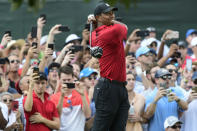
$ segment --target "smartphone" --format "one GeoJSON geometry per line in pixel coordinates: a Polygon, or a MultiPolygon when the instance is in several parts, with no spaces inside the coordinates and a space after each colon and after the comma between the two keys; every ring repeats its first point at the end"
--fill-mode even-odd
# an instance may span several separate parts
{"type": "Polygon", "coordinates": [[[63,32],[67,32],[70,31],[69,27],[67,26],[60,26],[58,30],[63,32]]]}
{"type": "Polygon", "coordinates": [[[54,50],[54,44],[53,43],[49,43],[48,46],[48,48],[52,48],[50,49],[54,50]]]}
{"type": "Polygon", "coordinates": [[[75,83],[63,83],[67,85],[67,88],[71,89],[75,88],[75,83]]]}
{"type": "Polygon", "coordinates": [[[34,67],[33,69],[33,73],[35,73],[39,74],[39,68],[38,67],[34,67]]]}
{"type": "Polygon", "coordinates": [[[13,103],[13,111],[14,111],[18,110],[19,106],[19,105],[18,101],[13,101],[12,105],[13,103]]]}
{"type": "Polygon", "coordinates": [[[136,33],[137,37],[144,37],[149,36],[149,31],[145,31],[147,30],[143,31],[137,31],[136,33]]]}
{"type": "Polygon", "coordinates": [[[186,62],[186,68],[188,72],[189,70],[189,73],[192,69],[192,59],[187,59],[186,62]]]}
{"type": "Polygon", "coordinates": [[[70,50],[73,55],[75,52],[83,51],[83,46],[79,45],[75,45],[71,47],[70,50]]]}
{"type": "Polygon", "coordinates": [[[160,83],[160,87],[164,89],[167,89],[167,86],[165,82],[164,83],[160,83]]]}
{"type": "Polygon", "coordinates": [[[88,29],[86,30],[90,31],[90,24],[85,24],[85,25],[84,29],[88,29]]]}
{"type": "Polygon", "coordinates": [[[192,89],[196,94],[197,92],[197,87],[192,87],[192,89]]]}
{"type": "Polygon", "coordinates": [[[36,47],[36,49],[38,44],[35,42],[33,42],[32,45],[32,47],[36,47]]]}
{"type": "Polygon", "coordinates": [[[33,26],[35,27],[32,27],[31,34],[32,38],[37,38],[37,26],[33,26]]]}
{"type": "Polygon", "coordinates": [[[11,31],[5,31],[4,35],[5,34],[9,34],[7,35],[11,36],[11,31]]]}
{"type": "Polygon", "coordinates": [[[45,20],[44,24],[46,24],[46,14],[42,14],[41,13],[40,18],[44,18],[42,19],[45,20]]]}
{"type": "Polygon", "coordinates": [[[171,39],[179,39],[179,32],[177,31],[172,31],[171,33],[167,34],[166,39],[170,40],[171,39]]]}
{"type": "Polygon", "coordinates": [[[5,58],[0,58],[0,64],[3,64],[3,66],[6,62],[5,58]]]}

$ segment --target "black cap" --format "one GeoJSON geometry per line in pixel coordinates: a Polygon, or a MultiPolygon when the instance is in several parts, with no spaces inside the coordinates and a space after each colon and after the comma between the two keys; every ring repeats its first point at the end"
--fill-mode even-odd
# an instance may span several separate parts
{"type": "Polygon", "coordinates": [[[185,41],[179,41],[178,44],[178,46],[183,46],[181,47],[187,48],[188,45],[187,44],[185,41]]]}
{"type": "Polygon", "coordinates": [[[109,4],[105,3],[101,2],[103,3],[99,3],[96,7],[94,11],[94,16],[100,15],[101,13],[105,13],[111,11],[116,11],[119,9],[115,7],[111,7],[109,4]]]}
{"type": "Polygon", "coordinates": [[[162,68],[158,70],[157,71],[155,75],[155,78],[159,78],[166,75],[173,75],[166,69],[162,68]]]}
{"type": "Polygon", "coordinates": [[[39,72],[39,80],[46,80],[47,82],[47,77],[45,73],[43,72],[39,72]]]}

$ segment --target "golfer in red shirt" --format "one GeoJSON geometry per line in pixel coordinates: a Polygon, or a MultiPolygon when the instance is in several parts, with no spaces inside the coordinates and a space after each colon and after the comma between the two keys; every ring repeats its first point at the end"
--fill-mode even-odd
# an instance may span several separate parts
{"type": "Polygon", "coordinates": [[[52,101],[48,99],[49,95],[45,92],[47,84],[47,78],[45,74],[40,72],[38,75],[35,73],[33,73],[30,79],[29,91],[27,97],[25,97],[23,102],[25,115],[26,119],[26,131],[50,131],[54,129],[57,130],[59,130],[60,126],[60,121],[57,109],[52,101]]]}
{"type": "Polygon", "coordinates": [[[94,97],[96,109],[96,113],[94,122],[93,127],[93,131],[125,131],[126,121],[127,123],[129,104],[128,99],[128,95],[126,87],[125,88],[126,82],[126,71],[125,56],[123,42],[126,38],[127,34],[127,26],[119,22],[114,20],[115,16],[113,11],[117,10],[117,8],[112,7],[106,3],[99,3],[96,7],[94,12],[94,16],[96,20],[97,28],[92,32],[92,36],[91,38],[93,47],[97,46],[101,47],[103,51],[103,56],[99,59],[100,69],[100,73],[101,77],[98,83],[95,87],[94,93],[94,97]]]}

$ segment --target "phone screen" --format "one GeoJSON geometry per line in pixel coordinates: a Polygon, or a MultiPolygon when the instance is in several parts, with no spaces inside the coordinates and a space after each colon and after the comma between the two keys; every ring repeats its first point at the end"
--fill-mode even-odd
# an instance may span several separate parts
{"type": "Polygon", "coordinates": [[[50,47],[53,51],[54,47],[54,44],[49,43],[48,46],[49,49],[50,47]]]}
{"type": "Polygon", "coordinates": [[[32,27],[31,34],[32,38],[37,38],[37,27],[35,26],[36,27],[32,27]]]}
{"type": "Polygon", "coordinates": [[[13,110],[16,111],[17,110],[19,106],[18,101],[13,101],[13,110]]]}
{"type": "Polygon", "coordinates": [[[186,62],[186,67],[187,71],[191,71],[192,69],[192,59],[187,59],[186,62]]]}
{"type": "Polygon", "coordinates": [[[71,89],[75,88],[75,83],[63,83],[67,85],[67,88],[71,89]]]}
{"type": "Polygon", "coordinates": [[[69,27],[67,26],[60,26],[59,29],[59,31],[66,32],[70,31],[69,27]]]}
{"type": "Polygon", "coordinates": [[[45,20],[44,24],[46,24],[46,14],[42,14],[41,13],[40,18],[44,18],[42,19],[45,20]]]}

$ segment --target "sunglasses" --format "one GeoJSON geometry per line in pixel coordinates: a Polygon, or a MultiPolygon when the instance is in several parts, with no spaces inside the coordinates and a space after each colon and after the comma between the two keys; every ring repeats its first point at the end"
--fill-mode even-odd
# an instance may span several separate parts
{"type": "Polygon", "coordinates": [[[93,77],[88,77],[89,80],[96,80],[98,78],[95,76],[93,77]]]}
{"type": "Polygon", "coordinates": [[[60,71],[57,69],[51,69],[48,71],[52,72],[56,71],[56,72],[60,71]]]}
{"type": "Polygon", "coordinates": [[[169,69],[168,70],[171,74],[174,70],[175,73],[177,73],[177,70],[173,69],[169,69]]]}
{"type": "Polygon", "coordinates": [[[178,128],[181,129],[181,125],[175,125],[169,128],[176,129],[178,128]]]}
{"type": "Polygon", "coordinates": [[[18,60],[11,60],[10,63],[12,63],[16,62],[17,64],[21,62],[18,60]]]}
{"type": "Polygon", "coordinates": [[[160,78],[164,79],[162,80],[171,79],[171,76],[169,75],[165,75],[160,78]]]}
{"type": "Polygon", "coordinates": [[[9,49],[12,50],[20,49],[20,47],[18,46],[13,46],[9,49]]]}
{"type": "Polygon", "coordinates": [[[14,100],[11,99],[3,99],[4,104],[5,103],[9,102],[10,103],[14,100]]]}
{"type": "Polygon", "coordinates": [[[149,52],[150,53],[142,54],[147,57],[149,56],[153,56],[153,54],[149,52]]]}

